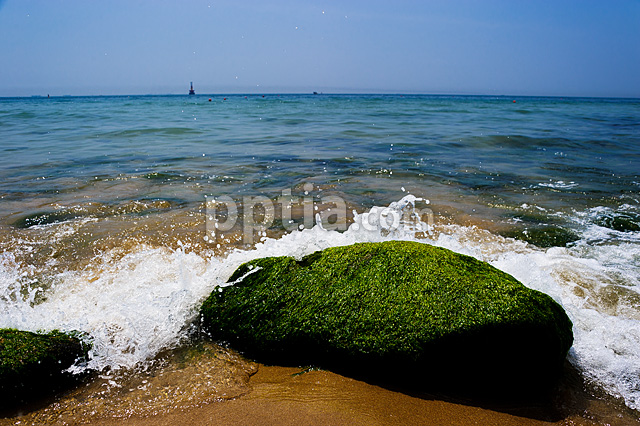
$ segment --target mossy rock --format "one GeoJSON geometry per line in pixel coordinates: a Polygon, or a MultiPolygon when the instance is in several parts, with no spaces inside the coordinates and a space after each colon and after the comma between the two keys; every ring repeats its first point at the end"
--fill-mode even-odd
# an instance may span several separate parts
{"type": "Polygon", "coordinates": [[[406,384],[473,389],[495,389],[510,392],[514,387],[532,389],[549,386],[558,375],[573,341],[572,324],[562,307],[545,294],[527,288],[510,275],[474,258],[422,243],[393,241],[381,243],[365,243],[327,249],[307,256],[298,261],[290,257],[261,258],[241,265],[229,279],[234,285],[216,288],[201,307],[202,325],[215,339],[229,342],[232,346],[261,361],[271,363],[313,364],[350,374],[406,384]]]}
{"type": "Polygon", "coordinates": [[[595,222],[597,225],[621,232],[636,232],[640,231],[640,215],[632,213],[618,213],[614,214],[610,214],[599,217],[595,222]]]}
{"type": "Polygon", "coordinates": [[[76,377],[64,371],[81,358],[86,358],[89,347],[81,341],[78,337],[56,331],[44,334],[12,329],[0,329],[0,412],[13,409],[17,409],[38,399],[48,396],[67,387],[76,381],[76,377]]]}
{"type": "Polygon", "coordinates": [[[503,232],[501,234],[502,236],[524,241],[542,248],[557,247],[565,247],[571,243],[580,239],[580,237],[574,232],[558,226],[540,226],[524,229],[520,229],[503,232]]]}

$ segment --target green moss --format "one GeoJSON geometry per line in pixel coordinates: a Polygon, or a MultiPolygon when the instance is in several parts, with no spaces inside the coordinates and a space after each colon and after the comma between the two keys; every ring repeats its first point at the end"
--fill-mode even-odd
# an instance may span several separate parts
{"type": "Polygon", "coordinates": [[[242,281],[234,285],[215,289],[202,306],[202,323],[214,338],[227,341],[251,355],[267,362],[327,365],[339,369],[377,371],[388,376],[408,375],[426,377],[435,381],[459,380],[514,379],[513,371],[534,381],[541,372],[546,379],[557,373],[573,341],[570,321],[561,307],[545,294],[527,288],[512,277],[481,261],[443,249],[420,243],[394,241],[382,243],[366,243],[328,249],[305,257],[300,261],[287,257],[263,258],[241,265],[228,281],[234,281],[248,274],[242,281]]]}
{"type": "Polygon", "coordinates": [[[6,409],[8,404],[15,404],[43,396],[68,384],[71,375],[63,372],[81,358],[87,358],[88,347],[76,336],[55,331],[45,334],[34,333],[12,329],[0,329],[0,409],[6,409]]]}

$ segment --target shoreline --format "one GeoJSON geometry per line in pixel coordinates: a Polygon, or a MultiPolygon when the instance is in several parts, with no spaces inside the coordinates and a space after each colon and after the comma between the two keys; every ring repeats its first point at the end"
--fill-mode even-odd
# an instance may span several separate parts
{"type": "Polygon", "coordinates": [[[0,418],[0,426],[17,425],[110,425],[139,426],[187,424],[200,425],[363,425],[402,425],[433,424],[452,425],[489,424],[499,426],[594,426],[599,425],[622,426],[640,423],[640,415],[609,400],[592,396],[593,392],[586,389],[579,373],[566,361],[562,379],[549,396],[506,401],[451,396],[387,386],[323,370],[301,367],[265,365],[248,360],[232,350],[207,342],[176,350],[158,361],[158,367],[144,372],[127,372],[115,380],[98,376],[46,406],[21,416],[0,418]]]}
{"type": "Polygon", "coordinates": [[[381,425],[386,424],[405,425],[428,424],[468,425],[473,423],[512,426],[554,425],[558,423],[524,417],[487,409],[434,399],[424,399],[393,391],[326,371],[316,370],[300,374],[300,368],[284,367],[272,367],[261,365],[250,381],[251,391],[233,400],[216,402],[184,411],[146,418],[133,418],[114,423],[111,419],[92,423],[98,425],[110,425],[117,424],[138,426],[184,424],[213,425],[363,425],[381,425]]]}
{"type": "Polygon", "coordinates": [[[497,426],[528,426],[559,425],[588,426],[601,425],[622,426],[637,423],[637,419],[615,410],[603,400],[589,399],[571,402],[577,405],[564,414],[557,411],[558,407],[537,403],[508,404],[491,408],[470,402],[451,401],[442,397],[416,396],[378,386],[323,370],[314,370],[301,373],[301,368],[270,366],[260,364],[256,372],[250,379],[248,392],[235,398],[213,402],[183,410],[177,410],[150,417],[134,417],[116,420],[110,419],[91,421],[93,425],[105,426],[110,425],[140,426],[185,424],[221,426],[228,425],[319,425],[337,426],[346,424],[363,426],[392,424],[397,425],[435,424],[450,425],[489,424],[497,426]]]}
{"type": "MultiPolygon", "coordinates": [[[[510,99],[353,96],[339,98],[298,96],[224,102],[184,102],[182,97],[76,99],[72,102],[4,100],[6,143],[3,148],[0,218],[0,302],[2,326],[33,331],[58,329],[86,333],[96,344],[88,368],[104,377],[40,410],[44,417],[68,411],[81,420],[93,411],[108,417],[115,413],[138,417],[155,407],[162,417],[207,408],[218,413],[260,403],[270,413],[293,401],[250,399],[256,380],[234,363],[215,364],[222,372],[191,361],[161,377],[148,374],[190,340],[198,307],[216,285],[225,285],[237,266],[255,258],[286,255],[300,257],[328,247],[393,239],[419,240],[482,260],[561,303],[574,323],[574,348],[569,359],[594,386],[585,395],[561,394],[557,399],[582,417],[587,408],[599,419],[627,415],[623,403],[632,408],[633,424],[640,415],[640,345],[638,304],[640,235],[639,175],[630,160],[640,147],[632,118],[640,116],[638,105],[623,101],[529,99],[513,104],[510,99]],[[349,226],[346,231],[311,227],[312,219],[326,212],[330,223],[349,226]],[[238,207],[238,227],[210,234],[218,222],[226,224],[233,207],[238,207]],[[207,197],[221,199],[217,222],[207,197]],[[425,199],[411,208],[401,201],[408,195],[425,199]],[[369,228],[392,205],[390,220],[369,228]],[[208,375],[218,388],[208,387],[196,374],[208,375]],[[230,364],[243,371],[224,373],[230,364]],[[167,385],[172,399],[159,392],[167,385]],[[396,217],[405,228],[395,232],[396,217]]],[[[369,392],[359,388],[354,393],[361,402],[369,392]]],[[[294,403],[301,415],[312,408],[294,403]]],[[[385,406],[374,398],[369,407],[385,406]]]]}

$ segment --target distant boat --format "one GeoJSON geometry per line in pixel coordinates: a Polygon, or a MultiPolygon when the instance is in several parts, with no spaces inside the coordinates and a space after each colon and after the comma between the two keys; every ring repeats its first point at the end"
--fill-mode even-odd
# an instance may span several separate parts
{"type": "Polygon", "coordinates": [[[190,86],[189,95],[195,95],[195,91],[193,87],[193,82],[191,82],[190,86]]]}

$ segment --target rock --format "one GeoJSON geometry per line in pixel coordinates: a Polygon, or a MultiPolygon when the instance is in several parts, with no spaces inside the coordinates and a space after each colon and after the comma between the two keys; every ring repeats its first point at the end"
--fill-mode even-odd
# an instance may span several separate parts
{"type": "Polygon", "coordinates": [[[636,232],[640,231],[640,215],[632,213],[614,213],[601,216],[595,222],[597,225],[621,232],[636,232]]]}
{"type": "Polygon", "coordinates": [[[12,224],[18,228],[29,228],[38,225],[46,225],[74,219],[80,216],[78,213],[71,211],[60,210],[62,211],[52,211],[32,213],[19,219],[12,224]]]}
{"type": "Polygon", "coordinates": [[[65,388],[75,381],[71,373],[63,372],[81,358],[86,358],[89,347],[76,337],[56,331],[45,334],[41,334],[13,329],[0,329],[0,411],[17,409],[40,398],[45,397],[65,388]]]}
{"type": "Polygon", "coordinates": [[[547,295],[526,287],[511,276],[482,261],[441,248],[415,242],[390,241],[382,243],[365,243],[333,248],[311,254],[298,261],[290,257],[273,257],[254,260],[239,267],[228,281],[236,284],[216,288],[201,308],[202,325],[214,339],[222,340],[265,363],[315,364],[349,374],[429,388],[434,386],[484,390],[489,386],[507,394],[514,388],[532,390],[547,387],[557,378],[573,340],[572,325],[563,308],[547,295]]]}
{"type": "Polygon", "coordinates": [[[565,247],[581,238],[576,233],[558,226],[532,226],[525,229],[520,229],[503,232],[501,234],[502,236],[528,242],[541,248],[560,247],[565,247]]]}

